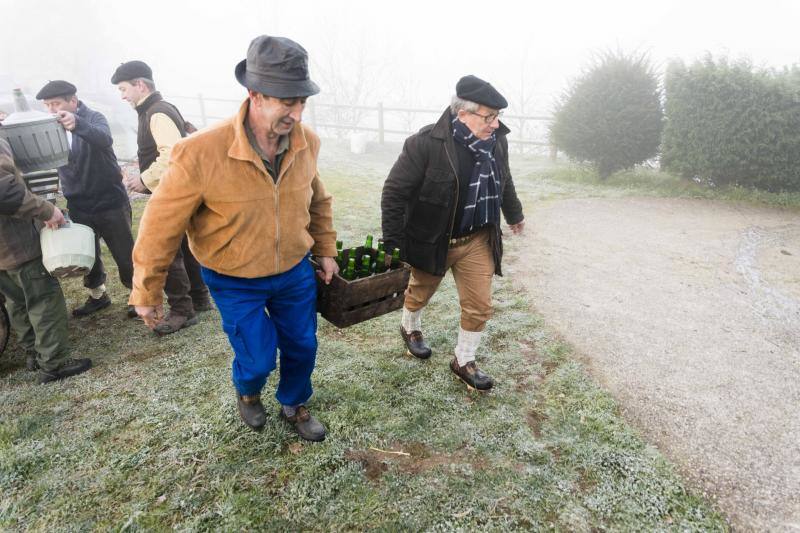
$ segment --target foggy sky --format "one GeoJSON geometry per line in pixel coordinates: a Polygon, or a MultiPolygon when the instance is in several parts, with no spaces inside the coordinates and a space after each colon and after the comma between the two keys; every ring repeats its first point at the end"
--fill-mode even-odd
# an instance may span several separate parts
{"type": "Polygon", "coordinates": [[[0,0],[3,23],[0,35],[0,76],[35,92],[49,79],[67,79],[78,85],[79,91],[104,92],[119,98],[109,79],[118,63],[139,58],[151,65],[158,88],[164,93],[240,98],[245,94],[232,75],[235,64],[244,58],[249,41],[258,34],[284,35],[301,43],[310,53],[312,78],[321,86],[320,102],[339,94],[356,94],[365,102],[440,108],[448,102],[458,77],[472,73],[490,81],[510,99],[510,112],[549,113],[554,99],[581,70],[595,52],[609,49],[648,52],[657,68],[673,57],[691,62],[707,52],[751,59],[758,65],[780,67],[797,62],[796,28],[800,7],[789,1],[740,2],[685,0],[670,2],[621,1],[587,2],[568,0],[543,3],[500,1],[443,2],[410,0],[399,2],[361,1],[348,2],[210,1],[176,1],[0,0]],[[361,89],[351,89],[360,78],[361,89]]]}

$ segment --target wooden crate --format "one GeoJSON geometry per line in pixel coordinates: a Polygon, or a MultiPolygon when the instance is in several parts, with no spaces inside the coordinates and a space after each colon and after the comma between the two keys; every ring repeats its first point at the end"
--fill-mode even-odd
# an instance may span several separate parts
{"type": "MultiPolygon", "coordinates": [[[[318,291],[317,309],[324,318],[339,328],[344,328],[387,313],[403,307],[404,294],[409,282],[411,267],[402,261],[400,267],[383,273],[351,281],[347,281],[339,275],[334,275],[329,286],[317,277],[318,291]]],[[[358,264],[364,251],[363,246],[353,249],[342,250],[346,259],[353,250],[358,264]]],[[[312,257],[312,262],[317,269],[319,266],[312,257]]],[[[387,265],[390,265],[391,257],[387,256],[387,265]]],[[[373,248],[370,255],[377,253],[373,248]]]]}

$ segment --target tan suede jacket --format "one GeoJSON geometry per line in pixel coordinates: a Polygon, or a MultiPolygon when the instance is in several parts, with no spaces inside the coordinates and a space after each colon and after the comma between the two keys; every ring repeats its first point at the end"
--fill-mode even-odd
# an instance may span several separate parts
{"type": "Polygon", "coordinates": [[[162,303],[162,292],[168,267],[180,244],[183,234],[187,232],[191,250],[202,265],[222,274],[246,278],[254,278],[278,274],[293,268],[309,251],[319,256],[336,256],[332,214],[332,200],[319,177],[316,164],[320,143],[316,134],[302,124],[296,125],[290,134],[290,147],[283,159],[277,184],[273,180],[249,142],[243,125],[249,106],[246,100],[235,117],[181,140],[173,148],[168,169],[145,208],[133,253],[134,269],[133,288],[129,302],[133,305],[156,305],[162,303]]]}

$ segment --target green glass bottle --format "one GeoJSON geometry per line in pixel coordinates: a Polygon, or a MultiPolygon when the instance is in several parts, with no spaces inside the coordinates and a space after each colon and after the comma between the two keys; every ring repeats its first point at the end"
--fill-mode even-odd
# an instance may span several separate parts
{"type": "Polygon", "coordinates": [[[343,259],[343,241],[337,240],[336,242],[337,256],[336,262],[342,271],[346,266],[343,259]]]}
{"type": "Polygon", "coordinates": [[[342,278],[349,281],[356,279],[355,258],[349,258],[348,263],[346,268],[341,275],[342,278]]]}
{"type": "Polygon", "coordinates": [[[391,269],[395,269],[400,267],[400,249],[398,248],[394,248],[392,254],[391,264],[390,267],[391,269]]]}
{"type": "Polygon", "coordinates": [[[364,248],[365,248],[364,252],[370,251],[372,250],[373,242],[373,236],[369,233],[366,238],[364,248]]]}
{"type": "Polygon", "coordinates": [[[375,265],[375,273],[381,273],[386,272],[387,268],[385,258],[386,260],[385,251],[383,250],[379,250],[377,258],[375,265]]]}
{"type": "Polygon", "coordinates": [[[385,251],[385,245],[383,239],[378,239],[377,248],[377,252],[385,251]]]}
{"type": "Polygon", "coordinates": [[[369,254],[363,254],[362,259],[361,267],[358,274],[359,278],[369,277],[371,274],[370,270],[371,264],[371,258],[369,254]]]}

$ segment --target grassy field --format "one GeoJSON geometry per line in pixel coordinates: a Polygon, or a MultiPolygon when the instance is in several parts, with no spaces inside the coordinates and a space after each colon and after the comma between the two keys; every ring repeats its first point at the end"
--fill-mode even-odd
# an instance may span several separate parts
{"type": "MultiPolygon", "coordinates": [[[[262,433],[253,433],[239,421],[230,376],[231,352],[215,311],[203,314],[199,325],[162,339],[153,337],[140,322],[123,319],[125,296],[110,260],[112,308],[87,319],[69,321],[75,355],[92,357],[96,367],[84,376],[48,386],[37,386],[13,343],[0,363],[0,530],[386,530],[725,531],[726,523],[710,502],[689,490],[668,462],[623,421],[612,398],[592,382],[567,345],[548,329],[510,279],[495,278],[496,317],[490,323],[479,361],[499,382],[491,394],[471,393],[452,377],[447,366],[458,327],[458,308],[452,279],[448,276],[422,319],[435,355],[426,363],[406,357],[397,330],[399,311],[340,331],[320,319],[320,347],[310,408],[328,426],[329,438],[319,445],[301,442],[277,417],[273,375],[264,393],[272,415],[262,433]]],[[[347,246],[361,241],[367,232],[379,233],[379,198],[383,175],[370,166],[325,160],[321,171],[335,199],[336,225],[347,246]]],[[[532,166],[521,168],[515,176],[526,199],[539,190],[569,191],[568,178],[532,166]]],[[[70,309],[86,299],[79,280],[64,283],[70,309]]],[[[144,204],[135,203],[137,218],[144,204]]]]}
{"type": "Polygon", "coordinates": [[[575,187],[584,189],[584,193],[590,190],[603,195],[615,195],[626,194],[716,200],[754,204],[781,208],[800,209],[800,192],[770,192],[736,186],[709,187],[691,180],[683,179],[665,172],[642,168],[615,173],[604,181],[600,179],[595,171],[583,166],[562,164],[557,166],[553,166],[539,173],[539,178],[560,184],[568,194],[575,195],[575,187]]]}

